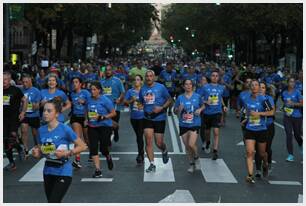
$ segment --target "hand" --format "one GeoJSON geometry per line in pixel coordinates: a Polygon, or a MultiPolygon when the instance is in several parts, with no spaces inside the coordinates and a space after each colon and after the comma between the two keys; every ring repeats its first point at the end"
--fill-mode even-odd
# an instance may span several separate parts
{"type": "Polygon", "coordinates": [[[116,104],[120,104],[121,103],[120,99],[116,99],[115,102],[116,104]]]}
{"type": "Polygon", "coordinates": [[[138,104],[138,110],[143,110],[144,106],[142,104],[138,104]]]}
{"type": "Polygon", "coordinates": [[[56,150],[55,152],[55,156],[59,159],[64,157],[68,157],[69,150],[56,150]]]}
{"type": "Polygon", "coordinates": [[[19,116],[19,121],[22,121],[23,120],[25,116],[25,112],[21,112],[19,116]]]}
{"type": "Polygon", "coordinates": [[[294,102],[293,102],[290,100],[288,100],[287,103],[289,106],[294,106],[294,102]]]}
{"type": "Polygon", "coordinates": [[[195,111],[195,115],[199,116],[200,115],[202,110],[200,108],[195,111]]]}
{"type": "Polygon", "coordinates": [[[260,112],[251,111],[250,114],[252,116],[256,117],[260,117],[260,112]]]}
{"type": "Polygon", "coordinates": [[[136,101],[137,100],[135,96],[132,96],[131,99],[130,103],[132,103],[136,101]]]}
{"type": "Polygon", "coordinates": [[[153,110],[154,113],[158,113],[162,111],[163,109],[163,107],[157,106],[155,106],[153,110]]]}
{"type": "Polygon", "coordinates": [[[40,159],[41,152],[39,147],[37,146],[36,146],[32,149],[32,153],[33,157],[38,159],[39,157],[40,159]]]}
{"type": "Polygon", "coordinates": [[[228,110],[228,109],[225,105],[223,108],[224,113],[225,112],[229,111],[228,110]]]}
{"type": "Polygon", "coordinates": [[[247,120],[246,119],[240,122],[241,127],[242,126],[245,126],[245,124],[247,120]]]}
{"type": "Polygon", "coordinates": [[[180,104],[178,108],[178,113],[180,114],[184,108],[184,105],[182,104],[180,104]]]}

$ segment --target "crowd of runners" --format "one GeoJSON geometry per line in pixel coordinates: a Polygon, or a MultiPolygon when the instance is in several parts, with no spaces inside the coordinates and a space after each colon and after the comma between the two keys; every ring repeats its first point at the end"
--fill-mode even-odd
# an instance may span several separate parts
{"type": "Polygon", "coordinates": [[[31,155],[37,158],[45,157],[44,184],[48,202],[60,202],[71,183],[73,168],[81,169],[81,152],[89,150],[88,162],[92,162],[95,168],[91,177],[98,178],[102,177],[99,151],[106,159],[108,169],[112,170],[114,166],[111,154],[113,144],[120,144],[120,113],[125,109],[129,109],[131,125],[134,131],[138,149],[136,164],[144,165],[145,153],[150,163],[145,172],[154,173],[157,169],[154,160],[153,143],[161,150],[163,163],[167,164],[169,157],[164,135],[165,131],[167,115],[177,115],[179,122],[179,135],[185,146],[189,163],[187,171],[191,173],[201,168],[198,148],[211,155],[212,161],[219,158],[220,131],[226,124],[227,111],[233,111],[241,128],[241,138],[244,142],[246,154],[246,182],[255,184],[255,176],[267,178],[271,170],[275,112],[283,111],[283,123],[286,135],[287,155],[286,161],[293,162],[296,155],[301,155],[303,151],[302,126],[303,118],[303,69],[293,73],[287,68],[260,65],[225,63],[191,61],[187,62],[177,61],[167,61],[163,63],[139,59],[131,60],[124,58],[111,60],[71,63],[54,62],[48,67],[42,67],[25,65],[17,69],[6,64],[3,75],[3,122],[4,151],[10,163],[5,170],[12,171],[17,170],[12,151],[17,150],[20,159],[25,160],[31,155]],[[301,151],[293,153],[293,136],[301,151]],[[33,138],[33,144],[29,144],[29,132],[33,138]],[[198,135],[202,141],[197,141],[198,135]]]}

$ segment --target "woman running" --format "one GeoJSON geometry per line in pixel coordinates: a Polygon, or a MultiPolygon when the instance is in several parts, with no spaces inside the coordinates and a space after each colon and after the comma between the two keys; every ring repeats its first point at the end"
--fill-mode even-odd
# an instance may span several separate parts
{"type": "MultiPolygon", "coordinates": [[[[72,107],[70,123],[74,132],[81,138],[85,141],[87,145],[89,145],[88,140],[87,133],[87,129],[85,125],[84,126],[86,111],[86,105],[90,96],[90,93],[85,89],[81,89],[82,85],[82,79],[79,77],[75,77],[73,78],[72,79],[72,93],[70,94],[70,98],[72,103],[72,107]]],[[[82,167],[80,163],[80,155],[76,155],[75,161],[73,161],[72,165],[76,168],[80,168],[82,167]]]]}
{"type": "Polygon", "coordinates": [[[95,81],[91,83],[91,96],[88,100],[87,106],[88,118],[88,134],[89,140],[90,156],[92,157],[95,167],[95,171],[93,175],[94,178],[102,177],[102,174],[100,165],[99,154],[98,156],[99,142],[100,144],[100,151],[106,158],[109,170],[113,170],[113,162],[110,154],[109,153],[110,138],[112,133],[112,118],[116,116],[116,112],[113,104],[109,98],[104,95],[101,95],[102,88],[100,82],[95,81]]]}
{"type": "Polygon", "coordinates": [[[39,158],[42,156],[46,157],[45,165],[43,170],[44,186],[46,196],[49,203],[57,203],[61,202],[69,187],[71,183],[72,179],[72,170],[71,161],[68,159],[73,155],[75,155],[87,149],[87,147],[83,141],[73,131],[70,127],[58,121],[57,119],[60,114],[62,110],[61,102],[58,97],[48,101],[44,105],[43,117],[47,124],[39,128],[38,133],[39,146],[35,146],[32,151],[32,153],[35,158],[39,158]],[[75,148],[69,148],[69,146],[72,142],[75,146],[75,148]]]}
{"type": "Polygon", "coordinates": [[[138,150],[138,154],[136,158],[136,162],[139,164],[143,164],[144,160],[144,147],[143,132],[144,134],[143,125],[143,121],[144,115],[143,106],[140,102],[139,99],[139,95],[140,89],[143,83],[143,79],[141,75],[136,75],[134,84],[133,88],[129,89],[126,93],[124,103],[130,105],[130,111],[131,111],[130,115],[130,120],[135,133],[136,133],[138,150]]]}
{"type": "Polygon", "coordinates": [[[286,136],[287,142],[286,140],[288,155],[286,161],[293,162],[294,160],[293,149],[292,138],[293,140],[293,135],[294,133],[294,137],[298,143],[299,147],[301,153],[303,153],[303,149],[302,128],[303,118],[302,113],[303,101],[303,97],[300,92],[296,89],[295,88],[295,80],[292,76],[288,80],[288,89],[284,90],[282,94],[282,100],[284,104],[284,109],[283,107],[284,113],[283,124],[285,128],[286,136]]]}
{"type": "Polygon", "coordinates": [[[68,98],[66,94],[61,90],[57,88],[58,86],[58,79],[56,74],[49,74],[47,78],[47,84],[48,88],[46,89],[41,90],[41,100],[40,104],[43,109],[45,103],[50,100],[51,100],[55,97],[60,97],[62,101],[63,107],[62,105],[62,109],[60,112],[58,116],[58,121],[64,123],[65,119],[63,114],[62,113],[67,110],[71,108],[71,103],[68,98]]]}
{"type": "Polygon", "coordinates": [[[246,124],[245,137],[246,153],[247,157],[246,161],[247,165],[248,175],[245,180],[250,183],[255,183],[253,175],[253,163],[255,147],[256,143],[258,143],[258,152],[262,161],[263,159],[263,164],[262,168],[264,177],[268,177],[268,162],[266,150],[266,136],[267,130],[265,118],[267,116],[273,116],[273,110],[267,111],[266,102],[266,98],[259,93],[259,84],[258,80],[252,80],[251,85],[251,95],[245,99],[246,117],[246,124]]]}
{"type": "Polygon", "coordinates": [[[183,81],[183,85],[185,93],[180,95],[177,99],[175,103],[174,110],[175,114],[177,114],[179,118],[180,135],[182,138],[185,145],[189,160],[190,166],[187,171],[193,173],[195,169],[200,170],[200,162],[198,154],[197,147],[196,143],[201,123],[201,119],[200,115],[203,110],[205,106],[202,103],[201,96],[198,94],[193,92],[193,88],[194,86],[192,80],[187,79],[183,81]]]}
{"type": "MultiPolygon", "coordinates": [[[[266,135],[266,150],[268,157],[268,163],[269,175],[272,171],[272,148],[271,150],[272,145],[272,141],[274,137],[275,132],[274,123],[275,115],[274,117],[275,112],[275,108],[274,101],[273,97],[269,95],[266,93],[267,89],[267,87],[266,83],[262,82],[260,84],[260,92],[268,101],[266,106],[268,109],[268,107],[273,110],[273,115],[269,116],[266,117],[267,134],[266,135]]],[[[256,172],[255,176],[257,177],[261,177],[261,173],[260,171],[262,166],[262,162],[261,160],[258,152],[256,152],[255,155],[256,172]]],[[[271,91],[268,93],[271,94],[271,91]]],[[[258,148],[255,150],[258,151],[258,148]]]]}

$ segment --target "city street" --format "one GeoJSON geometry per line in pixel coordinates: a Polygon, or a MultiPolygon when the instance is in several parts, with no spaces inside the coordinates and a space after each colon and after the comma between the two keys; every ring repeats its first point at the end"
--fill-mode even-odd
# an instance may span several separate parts
{"type": "MultiPolygon", "coordinates": [[[[145,174],[143,166],[137,166],[135,159],[137,152],[137,147],[134,133],[130,125],[128,112],[123,112],[120,121],[120,138],[118,143],[112,142],[112,154],[115,166],[112,172],[108,170],[104,159],[102,163],[102,170],[103,178],[91,179],[94,170],[93,165],[87,163],[88,153],[83,153],[81,157],[82,168],[74,171],[72,184],[63,200],[67,203],[84,202],[93,203],[97,202],[106,203],[123,203],[127,202],[146,203],[171,202],[222,203],[296,203],[302,201],[303,185],[303,170],[302,158],[298,150],[296,142],[294,142],[294,153],[296,157],[295,162],[286,162],[285,159],[287,155],[285,141],[285,133],[282,126],[282,115],[279,111],[276,115],[275,135],[272,147],[273,151],[273,171],[267,180],[256,180],[255,184],[251,185],[245,182],[246,170],[244,146],[242,142],[240,126],[233,112],[229,111],[226,126],[221,129],[220,148],[220,155],[218,161],[212,161],[210,155],[201,150],[201,140],[198,138],[198,146],[201,159],[201,171],[197,171],[193,174],[187,173],[188,162],[178,134],[178,124],[176,116],[170,116],[167,120],[165,139],[170,155],[170,160],[165,166],[162,162],[160,152],[155,147],[157,171],[153,174],[145,174]]],[[[3,194],[5,203],[33,203],[46,202],[46,198],[44,193],[42,176],[43,160],[38,161],[32,157],[20,163],[16,154],[17,171],[12,172],[4,171],[3,177],[4,183],[3,194]]],[[[4,158],[4,166],[9,162],[4,158]]]]}

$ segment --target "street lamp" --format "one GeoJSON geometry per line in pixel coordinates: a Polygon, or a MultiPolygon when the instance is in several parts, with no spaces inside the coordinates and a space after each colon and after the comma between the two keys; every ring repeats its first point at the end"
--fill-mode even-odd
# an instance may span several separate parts
{"type": "Polygon", "coordinates": [[[186,27],[185,30],[188,31],[189,29],[189,27],[186,27]]]}

